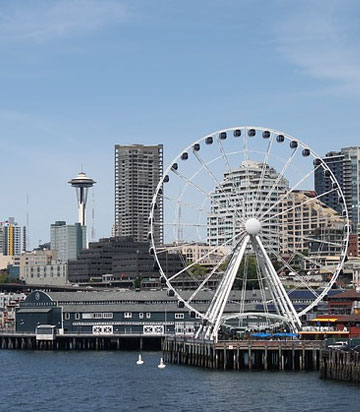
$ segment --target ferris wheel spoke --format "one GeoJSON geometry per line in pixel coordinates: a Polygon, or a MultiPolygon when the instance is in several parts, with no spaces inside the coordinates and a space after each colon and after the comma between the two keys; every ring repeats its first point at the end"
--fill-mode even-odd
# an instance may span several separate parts
{"type": "MultiPolygon", "coordinates": [[[[265,233],[269,233],[277,235],[280,237],[291,238],[297,238],[302,240],[306,240],[318,243],[330,245],[330,246],[341,247],[341,249],[344,245],[340,243],[335,243],[320,239],[312,238],[309,237],[292,234],[288,234],[283,231],[278,232],[272,231],[269,229],[265,231],[265,233]]],[[[296,242],[299,243],[305,243],[303,242],[296,242]]]]}
{"type": "Polygon", "coordinates": [[[195,242],[188,243],[184,242],[182,242],[179,244],[173,245],[175,246],[170,245],[166,247],[160,247],[156,249],[156,253],[159,254],[171,252],[175,251],[179,251],[187,247],[192,247],[197,245],[197,243],[195,242]]]}
{"type": "Polygon", "coordinates": [[[262,170],[257,189],[254,202],[255,206],[255,214],[257,210],[259,202],[259,197],[262,186],[264,179],[266,167],[267,165],[271,150],[274,139],[274,134],[271,134],[271,137],[268,143],[267,149],[263,162],[262,170]]]}
{"type": "Polygon", "coordinates": [[[247,285],[248,275],[248,262],[249,256],[250,255],[246,254],[244,260],[243,274],[242,281],[241,293],[240,304],[240,308],[239,312],[242,313],[244,313],[245,304],[246,294],[247,285]]]}
{"type": "Polygon", "coordinates": [[[274,191],[278,186],[284,176],[284,174],[292,162],[294,158],[297,151],[297,149],[295,149],[290,156],[283,167],[276,179],[274,183],[261,206],[260,210],[256,213],[256,217],[259,217],[264,208],[269,200],[271,199],[271,195],[272,195],[274,191]]]}
{"type": "Polygon", "coordinates": [[[236,240],[242,236],[245,232],[246,231],[243,231],[238,234],[232,237],[232,238],[225,242],[219,245],[214,247],[211,251],[202,256],[178,272],[169,278],[168,281],[170,282],[176,278],[180,275],[188,270],[195,265],[200,263],[202,261],[207,258],[216,251],[220,249],[222,247],[226,246],[235,240],[236,240]]]}
{"type": "Polygon", "coordinates": [[[266,314],[269,313],[268,305],[267,300],[265,286],[266,278],[261,276],[261,274],[259,262],[257,256],[255,261],[256,267],[256,272],[259,284],[259,287],[262,301],[262,305],[266,314]]]}
{"type": "MultiPolygon", "coordinates": [[[[327,267],[312,259],[304,255],[300,252],[292,247],[288,246],[287,245],[287,249],[301,258],[318,267],[321,269],[327,269],[327,267]]],[[[267,236],[267,238],[273,240],[270,236],[267,236]]]]}
{"type": "MultiPolygon", "coordinates": [[[[266,212],[261,215],[259,219],[263,219],[263,217],[276,207],[293,192],[296,188],[313,174],[320,166],[317,166],[309,172],[301,179],[290,189],[278,200],[268,209],[267,208],[266,212]]],[[[263,208],[265,204],[266,203],[264,203],[263,208]]],[[[271,216],[274,217],[276,216],[271,216]]]]}
{"type": "Polygon", "coordinates": [[[344,223],[344,219],[340,216],[336,215],[333,215],[339,220],[332,221],[330,217],[324,217],[320,218],[316,216],[312,218],[307,218],[296,220],[290,217],[290,221],[286,220],[286,216],[282,219],[276,222],[271,222],[271,226],[276,226],[283,227],[287,225],[311,224],[315,225],[317,225],[311,229],[315,229],[319,227],[318,225],[332,223],[337,223],[341,221],[344,223]]]}
{"type": "Polygon", "coordinates": [[[272,300],[266,302],[266,304],[273,303],[275,309],[278,315],[284,316],[285,310],[280,298],[279,293],[275,285],[270,272],[269,271],[266,266],[263,257],[261,259],[262,253],[257,243],[253,241],[252,243],[256,255],[257,263],[258,261],[260,271],[264,274],[265,282],[267,286],[271,296],[272,300]]]}
{"type": "Polygon", "coordinates": [[[233,201],[230,196],[228,192],[224,191],[223,186],[218,180],[212,172],[208,166],[199,155],[195,150],[194,153],[193,151],[195,157],[206,172],[207,172],[211,179],[215,184],[216,188],[217,188],[224,194],[228,201],[230,205],[234,207],[235,212],[240,221],[243,221],[241,215],[239,215],[236,204],[233,201]]]}
{"type": "Polygon", "coordinates": [[[197,295],[204,287],[214,274],[217,274],[217,271],[222,264],[229,258],[229,255],[224,255],[221,260],[217,263],[211,271],[200,284],[197,289],[193,292],[187,301],[187,302],[189,305],[192,301],[197,295]]]}
{"type": "Polygon", "coordinates": [[[211,198],[207,192],[206,192],[192,181],[193,180],[189,179],[176,170],[173,170],[172,168],[173,173],[176,174],[176,175],[190,186],[192,187],[211,201],[211,198]]]}
{"type": "Polygon", "coordinates": [[[269,248],[271,252],[277,259],[280,262],[291,272],[293,273],[295,278],[301,282],[315,297],[318,297],[319,295],[313,288],[304,281],[299,273],[278,254],[273,248],[269,247],[269,248]]]}
{"type": "Polygon", "coordinates": [[[217,140],[221,154],[225,163],[227,167],[227,171],[229,172],[231,171],[231,167],[225,151],[223,145],[219,136],[219,133],[217,139],[217,140]]]}
{"type": "Polygon", "coordinates": [[[174,222],[163,222],[165,223],[158,222],[154,222],[153,221],[154,225],[162,226],[160,225],[169,226],[176,226],[193,227],[207,227],[207,224],[197,223],[186,223],[178,222],[180,223],[174,222]]]}
{"type": "Polygon", "coordinates": [[[189,208],[197,210],[198,212],[203,214],[206,216],[208,216],[210,214],[208,210],[204,208],[200,207],[200,206],[190,202],[173,198],[163,195],[163,199],[168,201],[173,202],[177,204],[180,203],[184,206],[189,208]]]}
{"type": "MultiPolygon", "coordinates": [[[[266,222],[274,218],[282,215],[296,209],[300,208],[305,205],[315,201],[319,199],[324,196],[336,191],[336,189],[332,189],[329,191],[310,198],[305,201],[295,205],[287,209],[270,216],[262,221],[262,223],[266,222]]],[[[282,202],[285,198],[285,197],[281,199],[282,202]]],[[[287,195],[291,193],[289,192],[288,191],[287,195]]]]}

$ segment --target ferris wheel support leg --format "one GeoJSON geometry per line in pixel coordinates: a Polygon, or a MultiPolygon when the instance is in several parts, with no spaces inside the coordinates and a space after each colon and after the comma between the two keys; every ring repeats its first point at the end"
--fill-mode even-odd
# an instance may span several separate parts
{"type": "Polygon", "coordinates": [[[284,305],[284,301],[279,290],[276,285],[274,281],[272,273],[268,267],[267,262],[264,256],[262,251],[257,243],[253,237],[252,240],[252,244],[254,249],[258,255],[261,268],[262,271],[266,277],[270,292],[273,299],[273,303],[277,310],[280,315],[285,316],[287,315],[286,305],[284,305]]]}
{"type": "Polygon", "coordinates": [[[205,337],[217,341],[218,333],[224,310],[227,302],[234,282],[248,243],[250,239],[250,235],[246,235],[240,244],[236,248],[229,265],[225,272],[224,276],[210,305],[209,315],[209,319],[211,326],[207,329],[205,337]]]}
{"type": "Polygon", "coordinates": [[[259,247],[269,274],[271,282],[274,286],[278,296],[280,298],[279,302],[281,302],[284,309],[286,315],[289,319],[290,323],[295,331],[298,331],[299,328],[301,328],[301,322],[299,317],[284,287],[281,282],[263,245],[259,236],[255,237],[257,243],[259,247]]]}

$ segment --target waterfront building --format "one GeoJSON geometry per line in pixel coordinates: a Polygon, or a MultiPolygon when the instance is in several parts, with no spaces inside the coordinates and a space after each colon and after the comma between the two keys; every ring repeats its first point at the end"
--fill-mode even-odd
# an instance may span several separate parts
{"type": "MultiPolygon", "coordinates": [[[[87,282],[92,279],[99,279],[104,275],[111,274],[114,280],[159,277],[159,273],[154,266],[154,259],[149,253],[149,246],[148,242],[138,242],[129,237],[102,238],[97,242],[90,243],[88,249],[81,250],[78,255],[78,259],[69,262],[68,274],[70,282],[87,282]]],[[[165,251],[160,256],[160,261],[163,262],[169,275],[174,274],[183,268],[183,263],[179,254],[170,254],[165,251]]]]}
{"type": "MultiPolygon", "coordinates": [[[[279,212],[281,208],[281,204],[277,204],[281,196],[285,194],[289,187],[288,181],[283,176],[275,187],[273,187],[279,175],[275,169],[266,164],[256,162],[249,160],[245,160],[238,169],[225,173],[223,181],[210,193],[211,201],[210,213],[207,222],[207,238],[210,246],[214,246],[226,244],[230,246],[229,242],[232,238],[240,233],[241,228],[239,222],[240,217],[245,221],[258,211],[261,213],[261,209],[266,203],[266,209],[271,211],[264,215],[264,219],[270,218],[267,223],[262,225],[262,231],[265,236],[265,244],[271,244],[273,248],[279,251],[280,247],[279,243],[280,237],[280,217],[275,217],[279,212]]],[[[235,238],[234,242],[239,242],[235,238]]]]}
{"type": "Polygon", "coordinates": [[[57,260],[64,262],[76,259],[78,253],[81,249],[86,248],[86,226],[82,226],[80,223],[76,223],[73,225],[67,225],[65,221],[57,221],[53,224],[51,224],[50,234],[51,240],[50,242],[51,246],[51,250],[55,250],[57,253],[57,260]]]}
{"type": "Polygon", "coordinates": [[[18,256],[22,252],[26,250],[26,227],[18,224],[13,217],[9,217],[7,221],[0,222],[0,251],[3,255],[12,256],[18,256]]]}
{"type": "MultiPolygon", "coordinates": [[[[344,147],[338,152],[328,152],[323,159],[323,160],[329,167],[334,174],[340,185],[344,195],[350,219],[352,222],[352,230],[354,234],[358,234],[358,226],[360,222],[360,147],[344,147]]],[[[325,193],[331,190],[331,180],[324,175],[322,168],[317,168],[314,173],[315,185],[315,191],[319,194],[325,193]]],[[[342,214],[342,206],[338,201],[338,196],[336,191],[324,195],[321,199],[325,204],[342,214]]]]}
{"type": "MultiPolygon", "coordinates": [[[[16,328],[18,332],[34,332],[37,325],[51,325],[56,327],[56,333],[61,334],[111,335],[144,336],[163,336],[168,335],[193,336],[201,321],[197,314],[178,304],[177,298],[165,290],[153,291],[128,291],[115,290],[111,291],[45,292],[35,291],[30,294],[17,310],[16,315],[16,328]]],[[[289,295],[298,311],[314,299],[314,295],[308,290],[291,292],[289,295]]],[[[260,290],[246,291],[245,300],[246,306],[249,311],[262,310],[260,290]]],[[[204,313],[208,307],[213,295],[211,291],[201,291],[192,303],[198,311],[204,313]]],[[[224,314],[229,315],[238,312],[242,291],[233,291],[226,305],[224,314]]],[[[258,326],[259,319],[249,321],[249,325],[258,326]]],[[[188,299],[193,291],[186,291],[184,297],[188,299]]],[[[268,310],[276,310],[270,306],[268,310]]]]}
{"type": "MultiPolygon", "coordinates": [[[[114,234],[118,237],[130,237],[135,241],[143,242],[147,241],[148,229],[148,221],[152,199],[157,185],[161,178],[163,173],[163,145],[146,146],[137,144],[135,145],[115,145],[115,223],[114,234]]],[[[163,202],[160,198],[157,204],[158,206],[155,212],[155,218],[157,222],[163,222],[163,202]]],[[[160,245],[163,241],[163,229],[162,224],[158,224],[157,230],[154,234],[155,241],[160,245]]]]}

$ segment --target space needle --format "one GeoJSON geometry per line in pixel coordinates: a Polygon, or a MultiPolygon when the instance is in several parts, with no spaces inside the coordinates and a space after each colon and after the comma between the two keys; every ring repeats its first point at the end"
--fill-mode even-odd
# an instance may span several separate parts
{"type": "Polygon", "coordinates": [[[78,210],[78,216],[79,222],[82,226],[86,226],[86,205],[87,201],[88,189],[92,187],[96,182],[92,179],[87,176],[85,172],[80,172],[76,177],[72,179],[68,182],[71,186],[75,188],[77,198],[78,210]]]}

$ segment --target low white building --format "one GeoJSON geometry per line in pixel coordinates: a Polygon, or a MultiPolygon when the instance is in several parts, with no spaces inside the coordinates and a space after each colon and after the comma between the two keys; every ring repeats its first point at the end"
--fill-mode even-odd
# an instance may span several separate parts
{"type": "Polygon", "coordinates": [[[33,285],[55,285],[59,286],[63,285],[68,284],[68,266],[67,262],[50,261],[52,262],[45,264],[34,264],[28,265],[24,267],[24,280],[26,284],[33,285]]]}

